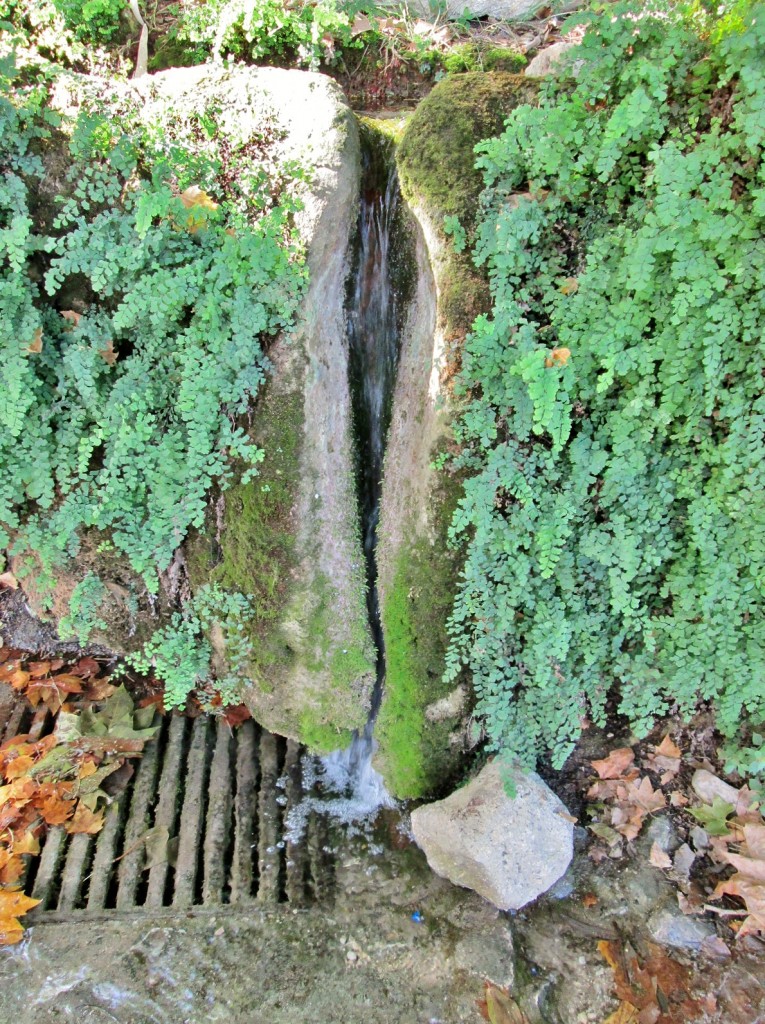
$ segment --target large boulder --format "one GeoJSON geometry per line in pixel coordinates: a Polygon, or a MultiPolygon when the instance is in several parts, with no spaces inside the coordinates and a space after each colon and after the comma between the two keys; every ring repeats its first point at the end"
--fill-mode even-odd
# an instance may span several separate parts
{"type": "Polygon", "coordinates": [[[432,18],[434,9],[450,20],[461,19],[466,16],[473,19],[487,17],[497,20],[509,21],[527,19],[546,5],[538,0],[448,0],[444,3],[434,4],[429,0],[408,0],[407,6],[411,12],[425,18],[432,18]]]}
{"type": "Polygon", "coordinates": [[[566,871],[573,855],[573,822],[564,805],[536,774],[515,770],[511,773],[516,792],[514,798],[507,795],[499,764],[494,760],[485,767],[473,781],[444,800],[419,807],[412,814],[412,827],[415,839],[424,852],[432,869],[454,883],[474,890],[502,910],[519,909],[547,891],[566,871]]]}
{"type": "Polygon", "coordinates": [[[255,653],[244,698],[255,719],[271,731],[306,742],[312,749],[332,749],[348,742],[351,730],[364,727],[371,702],[375,657],[366,611],[364,562],[359,535],[344,308],[349,246],[356,224],[360,179],[360,147],[356,121],[338,84],[322,74],[274,68],[208,66],[173,70],[140,80],[160,118],[165,109],[183,112],[218,107],[233,132],[256,134],[268,122],[277,140],[271,158],[281,165],[305,168],[309,178],[299,189],[302,208],[295,219],[307,252],[309,283],[295,331],[269,347],[274,373],[253,409],[251,435],[267,454],[256,479],[223,492],[220,505],[211,510],[205,535],[187,545],[190,574],[195,587],[209,580],[249,593],[266,581],[267,587],[255,593],[259,608],[268,608],[254,638],[255,653]]]}
{"type": "MultiPolygon", "coordinates": [[[[306,173],[289,186],[302,202],[294,220],[305,249],[310,280],[295,329],[271,342],[267,352],[273,371],[241,425],[265,454],[256,479],[242,479],[235,465],[233,483],[224,491],[212,490],[205,527],[187,537],[161,581],[157,600],[119,552],[104,552],[100,537],[83,537],[78,556],[57,569],[55,591],[49,596],[34,585],[40,569],[32,565],[23,575],[24,595],[3,602],[3,635],[8,643],[57,650],[55,631],[67,613],[74,590],[91,573],[105,584],[98,615],[104,626],[91,632],[90,645],[119,654],[135,652],[192,592],[209,583],[253,595],[258,612],[251,638],[253,651],[245,700],[257,721],[273,731],[327,750],[344,744],[367,721],[375,675],[375,654],[366,612],[366,586],[356,494],[344,306],[349,244],[356,226],[360,173],[360,149],[356,121],[339,86],[327,76],[292,69],[208,66],[175,69],[120,84],[86,76],[59,76],[54,103],[60,111],[74,114],[85,95],[116,104],[138,100],[138,114],[160,138],[171,124],[199,124],[206,112],[216,112],[216,141],[232,153],[253,146],[267,168],[298,168],[306,173]]],[[[45,201],[64,190],[69,141],[62,134],[46,156],[45,201]]],[[[219,664],[227,656],[212,635],[219,664]]],[[[22,566],[10,565],[21,579],[22,566]]]]}

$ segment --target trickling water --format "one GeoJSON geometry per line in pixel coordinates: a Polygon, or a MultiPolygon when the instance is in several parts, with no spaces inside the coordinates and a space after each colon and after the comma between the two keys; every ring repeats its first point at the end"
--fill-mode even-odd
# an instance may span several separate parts
{"type": "Polygon", "coordinates": [[[347,328],[350,380],[358,458],[357,477],[367,584],[367,612],[376,649],[376,677],[369,718],[364,730],[355,734],[351,745],[322,759],[317,778],[324,792],[334,794],[318,803],[323,810],[348,823],[371,819],[381,807],[394,805],[379,774],[371,767],[374,750],[373,728],[382,697],[385,674],[385,651],[378,596],[376,552],[384,456],[400,349],[400,314],[392,247],[399,202],[399,190],[395,164],[381,140],[365,148],[358,228],[358,247],[347,299],[347,328]]]}

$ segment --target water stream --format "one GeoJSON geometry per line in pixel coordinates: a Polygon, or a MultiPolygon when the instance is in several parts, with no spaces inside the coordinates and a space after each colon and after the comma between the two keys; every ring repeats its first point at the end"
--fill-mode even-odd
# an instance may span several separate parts
{"type": "Polygon", "coordinates": [[[384,456],[399,357],[401,289],[397,285],[393,250],[399,206],[399,186],[391,144],[375,133],[362,150],[362,180],[355,256],[347,294],[347,330],[350,384],[357,451],[357,485],[366,573],[368,618],[376,650],[376,676],[368,720],[364,729],[354,734],[350,747],[326,755],[314,769],[324,795],[320,804],[323,811],[347,823],[371,820],[380,808],[395,803],[385,790],[382,777],[371,767],[375,744],[372,731],[382,698],[385,676],[385,648],[378,596],[376,554],[384,456]]]}

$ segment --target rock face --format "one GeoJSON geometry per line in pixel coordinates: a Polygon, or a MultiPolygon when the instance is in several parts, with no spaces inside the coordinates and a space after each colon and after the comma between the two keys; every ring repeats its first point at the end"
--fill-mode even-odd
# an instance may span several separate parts
{"type": "MultiPolygon", "coordinates": [[[[73,588],[90,571],[103,580],[108,596],[99,613],[108,628],[92,634],[91,643],[122,654],[136,649],[166,621],[177,602],[208,582],[256,596],[259,621],[252,638],[254,651],[245,700],[256,719],[270,730],[327,750],[344,744],[351,730],[366,723],[374,678],[374,651],[366,614],[364,562],[358,526],[344,309],[349,243],[356,224],[361,159],[356,121],[338,85],[325,75],[292,70],[207,65],[147,75],[131,83],[109,84],[74,75],[60,81],[57,107],[75,112],[83,91],[139,101],[140,116],[159,133],[173,121],[194,123],[207,110],[218,111],[218,138],[233,150],[255,144],[274,167],[296,166],[308,174],[290,186],[303,203],[294,221],[306,250],[309,281],[295,330],[270,342],[267,354],[274,370],[242,425],[265,454],[257,477],[248,483],[235,479],[223,494],[213,493],[205,527],[183,544],[162,580],[157,602],[122,557],[107,556],[85,537],[77,560],[62,567],[52,605],[53,621],[45,631],[35,632],[34,621],[52,617],[25,579],[26,604],[5,600],[4,636],[9,643],[57,646],[49,634],[66,611],[73,588]]],[[[66,163],[67,140],[62,138],[49,189],[53,195],[66,163]]]]}
{"type": "Polygon", "coordinates": [[[497,761],[486,766],[473,781],[444,800],[417,808],[412,815],[412,827],[416,841],[424,851],[433,870],[457,884],[473,889],[500,909],[519,909],[549,889],[565,872],[573,856],[573,825],[563,804],[536,774],[513,772],[516,794],[513,799],[506,795],[497,761]]]}
{"type": "Polygon", "coordinates": [[[454,19],[462,18],[466,13],[472,18],[490,17],[496,20],[516,20],[526,18],[532,15],[544,5],[540,0],[446,0],[446,3],[434,4],[427,0],[408,0],[408,7],[411,12],[426,18],[432,19],[434,10],[444,11],[445,18],[454,19]]]}
{"type": "Polygon", "coordinates": [[[574,41],[561,40],[542,50],[531,60],[525,71],[525,75],[529,77],[542,77],[551,73],[567,52],[577,45],[574,41]]]}
{"type": "Polygon", "coordinates": [[[450,448],[453,410],[449,380],[467,330],[477,314],[488,307],[488,289],[467,252],[458,253],[443,230],[445,215],[458,218],[469,235],[473,226],[483,177],[474,168],[474,146],[479,140],[498,134],[513,107],[536,96],[536,85],[520,75],[499,72],[453,75],[438,84],[409,119],[396,154],[401,189],[412,215],[414,293],[402,334],[402,345],[385,460],[377,555],[379,591],[386,646],[387,673],[383,701],[374,731],[379,747],[374,764],[395,797],[440,795],[453,779],[469,739],[466,727],[471,701],[470,693],[461,701],[446,701],[456,684],[443,680],[448,638],[446,628],[457,586],[460,556],[447,545],[448,526],[461,492],[461,478],[452,472],[436,472],[432,464],[450,448]]]}
{"type": "Polygon", "coordinates": [[[309,182],[299,187],[303,208],[295,219],[307,252],[309,283],[296,330],[268,349],[275,372],[253,410],[252,436],[268,453],[257,479],[222,495],[229,507],[211,517],[206,536],[220,536],[220,554],[210,563],[211,544],[197,545],[192,555],[194,583],[210,578],[246,592],[254,575],[275,572],[278,596],[270,624],[259,633],[245,701],[256,719],[272,732],[302,740],[316,750],[343,746],[352,730],[366,723],[374,678],[374,652],[366,615],[364,567],[358,527],[344,306],[349,244],[356,224],[360,173],[360,150],[356,122],[338,85],[322,74],[271,68],[226,69],[207,66],[167,71],[140,81],[158,104],[182,111],[219,106],[232,126],[256,133],[260,124],[272,123],[277,139],[272,158],[281,164],[295,163],[309,172],[309,182]],[[283,513],[274,516],[263,505],[264,486],[270,494],[282,493],[283,513]]]}

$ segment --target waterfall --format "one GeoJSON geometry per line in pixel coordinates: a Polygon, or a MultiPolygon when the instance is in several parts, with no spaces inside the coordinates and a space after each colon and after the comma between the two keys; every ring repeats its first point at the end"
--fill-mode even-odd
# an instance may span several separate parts
{"type": "MultiPolygon", "coordinates": [[[[366,570],[368,619],[376,649],[376,679],[366,728],[355,734],[349,747],[326,755],[313,769],[323,795],[320,799],[311,798],[303,809],[306,814],[311,806],[347,823],[370,821],[381,807],[395,804],[385,789],[382,777],[371,767],[374,750],[373,728],[382,698],[385,676],[385,649],[378,596],[376,552],[384,457],[400,350],[400,299],[392,250],[399,206],[399,185],[390,142],[372,133],[363,150],[362,181],[355,257],[347,294],[347,327],[350,385],[357,450],[357,487],[366,570]]],[[[301,825],[295,818],[289,825],[294,833],[301,825]]]]}

